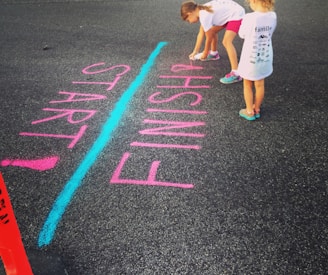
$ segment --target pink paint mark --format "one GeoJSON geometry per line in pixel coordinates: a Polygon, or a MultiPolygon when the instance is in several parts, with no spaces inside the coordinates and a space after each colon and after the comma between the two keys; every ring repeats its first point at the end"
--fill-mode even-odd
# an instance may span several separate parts
{"type": "Polygon", "coordinates": [[[181,86],[176,86],[172,85],[166,86],[156,86],[159,88],[190,88],[207,89],[211,87],[207,85],[196,85],[194,86],[190,85],[190,83],[192,79],[212,79],[212,77],[210,76],[169,76],[163,75],[159,77],[161,78],[170,79],[174,78],[181,79],[186,79],[183,85],[181,86]]]}
{"type": "Polygon", "coordinates": [[[63,100],[51,101],[48,103],[52,104],[57,103],[74,102],[87,101],[98,100],[102,100],[107,98],[106,96],[97,94],[87,94],[72,92],[63,91],[59,91],[59,94],[62,94],[69,95],[67,99],[63,100]]]}
{"type": "Polygon", "coordinates": [[[176,121],[155,120],[152,120],[146,119],[142,122],[150,124],[168,124],[172,126],[167,126],[148,129],[143,130],[139,131],[140,134],[145,135],[155,135],[176,136],[180,136],[197,137],[197,138],[206,136],[204,135],[206,134],[199,133],[195,133],[175,132],[161,132],[162,130],[173,129],[178,129],[190,127],[202,126],[207,125],[203,122],[196,122],[176,121]]]}
{"type": "Polygon", "coordinates": [[[107,89],[105,90],[109,91],[112,90],[120,79],[120,77],[116,77],[113,82],[90,82],[82,81],[84,82],[73,81],[72,84],[76,84],[93,85],[108,85],[107,89]]]}
{"type": "Polygon", "coordinates": [[[74,124],[80,123],[91,118],[97,111],[96,110],[92,110],[68,109],[60,109],[44,108],[43,111],[62,113],[54,116],[39,120],[33,121],[32,124],[36,124],[44,122],[61,118],[66,116],[68,117],[67,120],[69,123],[74,124]],[[74,114],[76,114],[77,113],[85,113],[88,115],[85,115],[82,119],[76,120],[73,119],[74,114]]]}
{"type": "Polygon", "coordinates": [[[188,65],[184,64],[174,64],[176,65],[172,65],[171,70],[173,72],[177,72],[187,70],[201,70],[204,68],[201,66],[193,66],[192,64],[188,65]]]}
{"type": "Polygon", "coordinates": [[[115,170],[112,177],[110,181],[110,184],[124,184],[141,185],[154,186],[173,187],[189,189],[194,187],[194,185],[192,184],[182,183],[166,182],[156,181],[156,176],[160,163],[160,161],[156,161],[152,162],[149,172],[147,180],[128,179],[124,179],[120,178],[121,173],[126,162],[130,156],[130,153],[126,152],[127,153],[124,153],[122,158],[119,164],[115,170]]]}
{"type": "Polygon", "coordinates": [[[134,146],[142,147],[159,148],[166,148],[181,149],[185,149],[200,150],[201,148],[201,146],[197,145],[176,144],[168,144],[150,143],[137,142],[133,142],[129,145],[134,146]]]}
{"type": "Polygon", "coordinates": [[[161,92],[156,92],[151,95],[148,97],[148,101],[155,104],[164,103],[170,102],[182,96],[188,95],[192,95],[196,97],[195,101],[192,102],[188,105],[193,106],[198,105],[202,100],[202,95],[196,92],[188,91],[190,92],[184,92],[176,94],[168,98],[160,100],[156,100],[155,97],[161,94],[161,92]]]}
{"type": "Polygon", "coordinates": [[[67,148],[73,148],[85,132],[88,126],[86,125],[82,125],[84,126],[81,126],[77,134],[75,135],[66,135],[54,134],[36,133],[25,132],[21,132],[20,135],[25,136],[36,136],[54,138],[61,138],[72,139],[72,141],[68,146],[67,148]]]}
{"type": "Polygon", "coordinates": [[[89,69],[100,66],[102,66],[106,63],[102,62],[101,62],[99,63],[90,65],[90,66],[85,67],[82,71],[83,74],[91,75],[96,74],[107,72],[118,68],[122,68],[124,70],[121,72],[116,74],[114,80],[111,82],[101,82],[75,81],[71,82],[74,84],[78,84],[95,85],[106,85],[108,86],[106,90],[108,91],[112,90],[123,75],[130,71],[130,66],[126,65],[117,65],[107,68],[95,71],[89,71],[89,69]]]}
{"type": "Polygon", "coordinates": [[[59,160],[59,156],[52,156],[48,157],[44,157],[46,158],[28,160],[18,159],[5,159],[0,162],[1,166],[13,166],[27,168],[35,170],[42,171],[53,169],[57,164],[59,160]]]}
{"type": "Polygon", "coordinates": [[[153,112],[170,113],[174,113],[185,114],[189,114],[200,115],[207,114],[207,112],[206,111],[192,110],[183,110],[167,109],[159,109],[149,108],[145,111],[149,112],[153,112]]]}
{"type": "Polygon", "coordinates": [[[91,75],[96,74],[107,72],[118,68],[122,68],[124,70],[120,73],[116,74],[117,76],[121,76],[125,74],[129,71],[130,71],[131,67],[127,65],[117,65],[107,68],[96,71],[89,71],[89,69],[96,67],[105,65],[104,61],[99,63],[93,64],[82,69],[82,73],[87,75],[91,75]]]}

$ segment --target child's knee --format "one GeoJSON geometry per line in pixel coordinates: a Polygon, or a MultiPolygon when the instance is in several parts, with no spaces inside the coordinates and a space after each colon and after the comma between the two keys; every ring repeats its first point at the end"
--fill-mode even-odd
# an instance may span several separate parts
{"type": "Polygon", "coordinates": [[[262,80],[258,80],[254,82],[255,87],[258,89],[264,88],[265,84],[265,83],[264,79],[260,79],[262,80]]]}
{"type": "Polygon", "coordinates": [[[229,48],[234,47],[234,46],[231,39],[223,39],[222,43],[223,45],[226,49],[229,48]]]}
{"type": "Polygon", "coordinates": [[[233,41],[236,36],[236,33],[227,30],[223,38],[223,39],[222,43],[225,48],[231,48],[233,47],[234,49],[233,41]]]}

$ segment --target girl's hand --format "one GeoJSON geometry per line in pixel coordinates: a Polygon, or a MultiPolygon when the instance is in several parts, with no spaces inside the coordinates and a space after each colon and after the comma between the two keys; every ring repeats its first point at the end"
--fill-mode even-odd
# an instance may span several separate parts
{"type": "Polygon", "coordinates": [[[189,56],[190,61],[191,60],[194,60],[194,58],[197,53],[198,52],[192,52],[189,56]]]}

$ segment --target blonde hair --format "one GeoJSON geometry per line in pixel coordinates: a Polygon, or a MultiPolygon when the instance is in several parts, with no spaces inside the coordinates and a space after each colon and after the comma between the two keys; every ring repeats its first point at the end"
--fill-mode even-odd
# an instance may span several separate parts
{"type": "Polygon", "coordinates": [[[181,19],[185,21],[188,17],[189,13],[193,12],[194,11],[198,8],[200,9],[198,10],[205,10],[208,12],[213,13],[211,6],[207,6],[198,4],[196,2],[192,1],[187,1],[183,3],[182,2],[181,9],[181,19]]]}
{"type": "MultiPolygon", "coordinates": [[[[266,8],[271,11],[274,10],[275,2],[275,0],[255,0],[261,2],[262,6],[266,8]]],[[[251,3],[250,2],[250,0],[246,0],[247,4],[251,3]]]]}

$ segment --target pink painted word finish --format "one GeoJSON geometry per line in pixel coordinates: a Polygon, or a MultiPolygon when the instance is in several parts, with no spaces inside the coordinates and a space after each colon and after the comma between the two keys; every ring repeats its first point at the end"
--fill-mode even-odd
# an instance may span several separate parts
{"type": "MultiPolygon", "coordinates": [[[[151,136],[158,137],[159,142],[131,141],[130,146],[134,148],[169,149],[198,150],[202,149],[200,144],[180,144],[166,143],[163,139],[161,142],[161,137],[170,136],[197,139],[203,139],[207,135],[201,131],[206,124],[203,120],[196,121],[192,120],[188,121],[176,119],[182,114],[196,116],[202,116],[207,114],[207,111],[191,109],[198,105],[202,102],[203,95],[194,89],[202,89],[205,91],[209,89],[210,85],[193,85],[192,80],[205,81],[212,79],[212,76],[161,75],[159,78],[172,82],[182,81],[181,85],[156,85],[157,89],[163,90],[152,93],[148,98],[148,102],[156,107],[146,109],[146,113],[155,113],[172,114],[176,115],[175,120],[144,119],[142,124],[154,125],[156,127],[146,128],[139,131],[140,136],[151,136]],[[180,100],[182,97],[189,98],[188,105],[180,109],[158,108],[159,105],[168,104],[180,100]],[[165,96],[168,89],[171,92],[177,90],[178,92],[170,96],[165,96]],[[181,89],[187,89],[187,91],[181,91],[181,89]]],[[[128,161],[131,156],[131,152],[125,152],[123,155],[110,180],[110,184],[127,184],[170,187],[189,189],[194,187],[194,183],[186,183],[170,181],[160,181],[156,180],[156,175],[161,162],[160,160],[155,160],[151,163],[148,175],[144,179],[122,178],[123,171],[134,171],[131,168],[133,165],[132,161],[128,161]]],[[[171,72],[176,73],[183,71],[201,70],[203,67],[180,64],[176,64],[171,67],[171,72]]],[[[143,154],[147,153],[143,150],[143,154]]]]}

